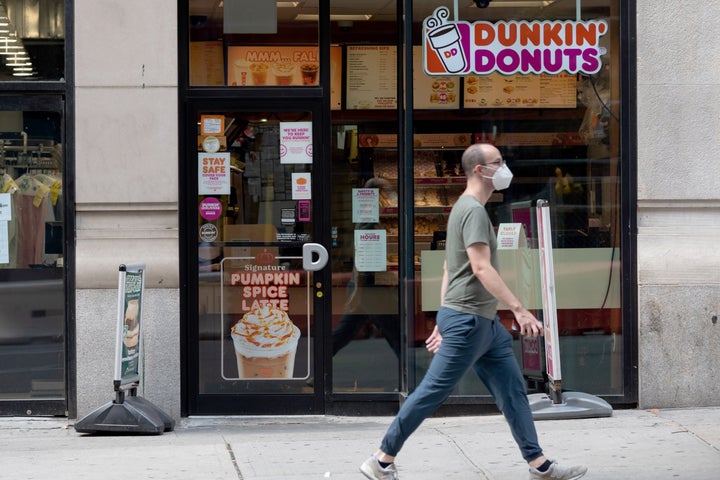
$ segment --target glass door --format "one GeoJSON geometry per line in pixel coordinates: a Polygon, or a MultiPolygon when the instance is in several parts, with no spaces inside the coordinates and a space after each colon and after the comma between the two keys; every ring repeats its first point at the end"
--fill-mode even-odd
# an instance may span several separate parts
{"type": "Polygon", "coordinates": [[[267,101],[259,108],[244,100],[239,108],[216,108],[206,102],[189,112],[198,132],[187,143],[188,268],[197,284],[191,290],[188,308],[189,398],[190,414],[216,413],[229,414],[294,414],[323,412],[322,381],[316,387],[315,377],[323,378],[322,345],[326,293],[324,268],[328,259],[320,215],[327,211],[323,206],[323,169],[319,168],[321,145],[318,110],[310,105],[272,108],[267,101]]]}

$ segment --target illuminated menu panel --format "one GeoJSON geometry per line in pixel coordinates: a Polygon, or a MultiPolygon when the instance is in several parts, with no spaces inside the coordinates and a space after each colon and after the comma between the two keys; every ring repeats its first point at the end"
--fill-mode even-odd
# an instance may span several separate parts
{"type": "Polygon", "coordinates": [[[464,78],[464,108],[576,108],[577,104],[576,83],[576,76],[568,74],[548,75],[513,75],[507,76],[497,73],[482,76],[471,75],[464,78]]]}
{"type": "Polygon", "coordinates": [[[397,55],[395,46],[362,45],[362,46],[347,46],[347,65],[346,106],[347,110],[397,109],[397,71],[396,67],[397,55]]]}

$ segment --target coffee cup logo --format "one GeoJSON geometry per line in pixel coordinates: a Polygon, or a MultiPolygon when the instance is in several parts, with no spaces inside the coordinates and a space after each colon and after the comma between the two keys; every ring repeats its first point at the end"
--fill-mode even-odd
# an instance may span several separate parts
{"type": "Polygon", "coordinates": [[[430,29],[426,34],[430,44],[441,60],[444,67],[448,73],[456,73],[461,72],[466,69],[467,65],[465,55],[460,43],[460,34],[455,24],[446,24],[446,20],[449,16],[449,10],[445,7],[441,7],[435,10],[434,16],[427,18],[424,23],[426,29],[430,29]]]}

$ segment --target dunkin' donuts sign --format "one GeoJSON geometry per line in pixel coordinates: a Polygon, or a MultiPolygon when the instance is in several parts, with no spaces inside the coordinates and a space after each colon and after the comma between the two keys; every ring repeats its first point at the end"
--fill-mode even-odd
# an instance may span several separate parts
{"type": "Polygon", "coordinates": [[[447,7],[438,7],[432,16],[425,19],[423,26],[423,68],[427,75],[462,75],[473,74],[484,75],[496,72],[506,75],[519,74],[558,74],[562,72],[590,74],[598,73],[602,65],[601,56],[607,52],[599,45],[600,38],[608,32],[608,24],[602,20],[578,21],[503,21],[495,23],[483,21],[471,22],[459,21],[448,21],[449,11],[447,7]]]}

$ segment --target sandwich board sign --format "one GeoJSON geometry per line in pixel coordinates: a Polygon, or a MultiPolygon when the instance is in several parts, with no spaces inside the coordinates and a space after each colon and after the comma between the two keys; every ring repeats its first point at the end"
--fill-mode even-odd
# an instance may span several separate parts
{"type": "Polygon", "coordinates": [[[545,348],[546,370],[549,386],[549,395],[542,393],[528,395],[533,416],[536,420],[604,417],[612,415],[612,407],[604,400],[596,396],[581,392],[563,392],[561,387],[562,377],[560,358],[560,343],[558,333],[557,310],[553,253],[552,248],[552,232],[550,218],[550,204],[545,200],[539,199],[536,203],[539,257],[542,292],[543,327],[545,348]]]}
{"type": "Polygon", "coordinates": [[[118,298],[116,318],[115,354],[113,386],[116,398],[96,409],[75,423],[74,429],[80,433],[114,432],[118,433],[159,434],[174,429],[174,420],[150,402],[136,394],[141,381],[141,370],[144,344],[142,340],[144,283],[145,265],[141,263],[119,265],[118,298]]]}

